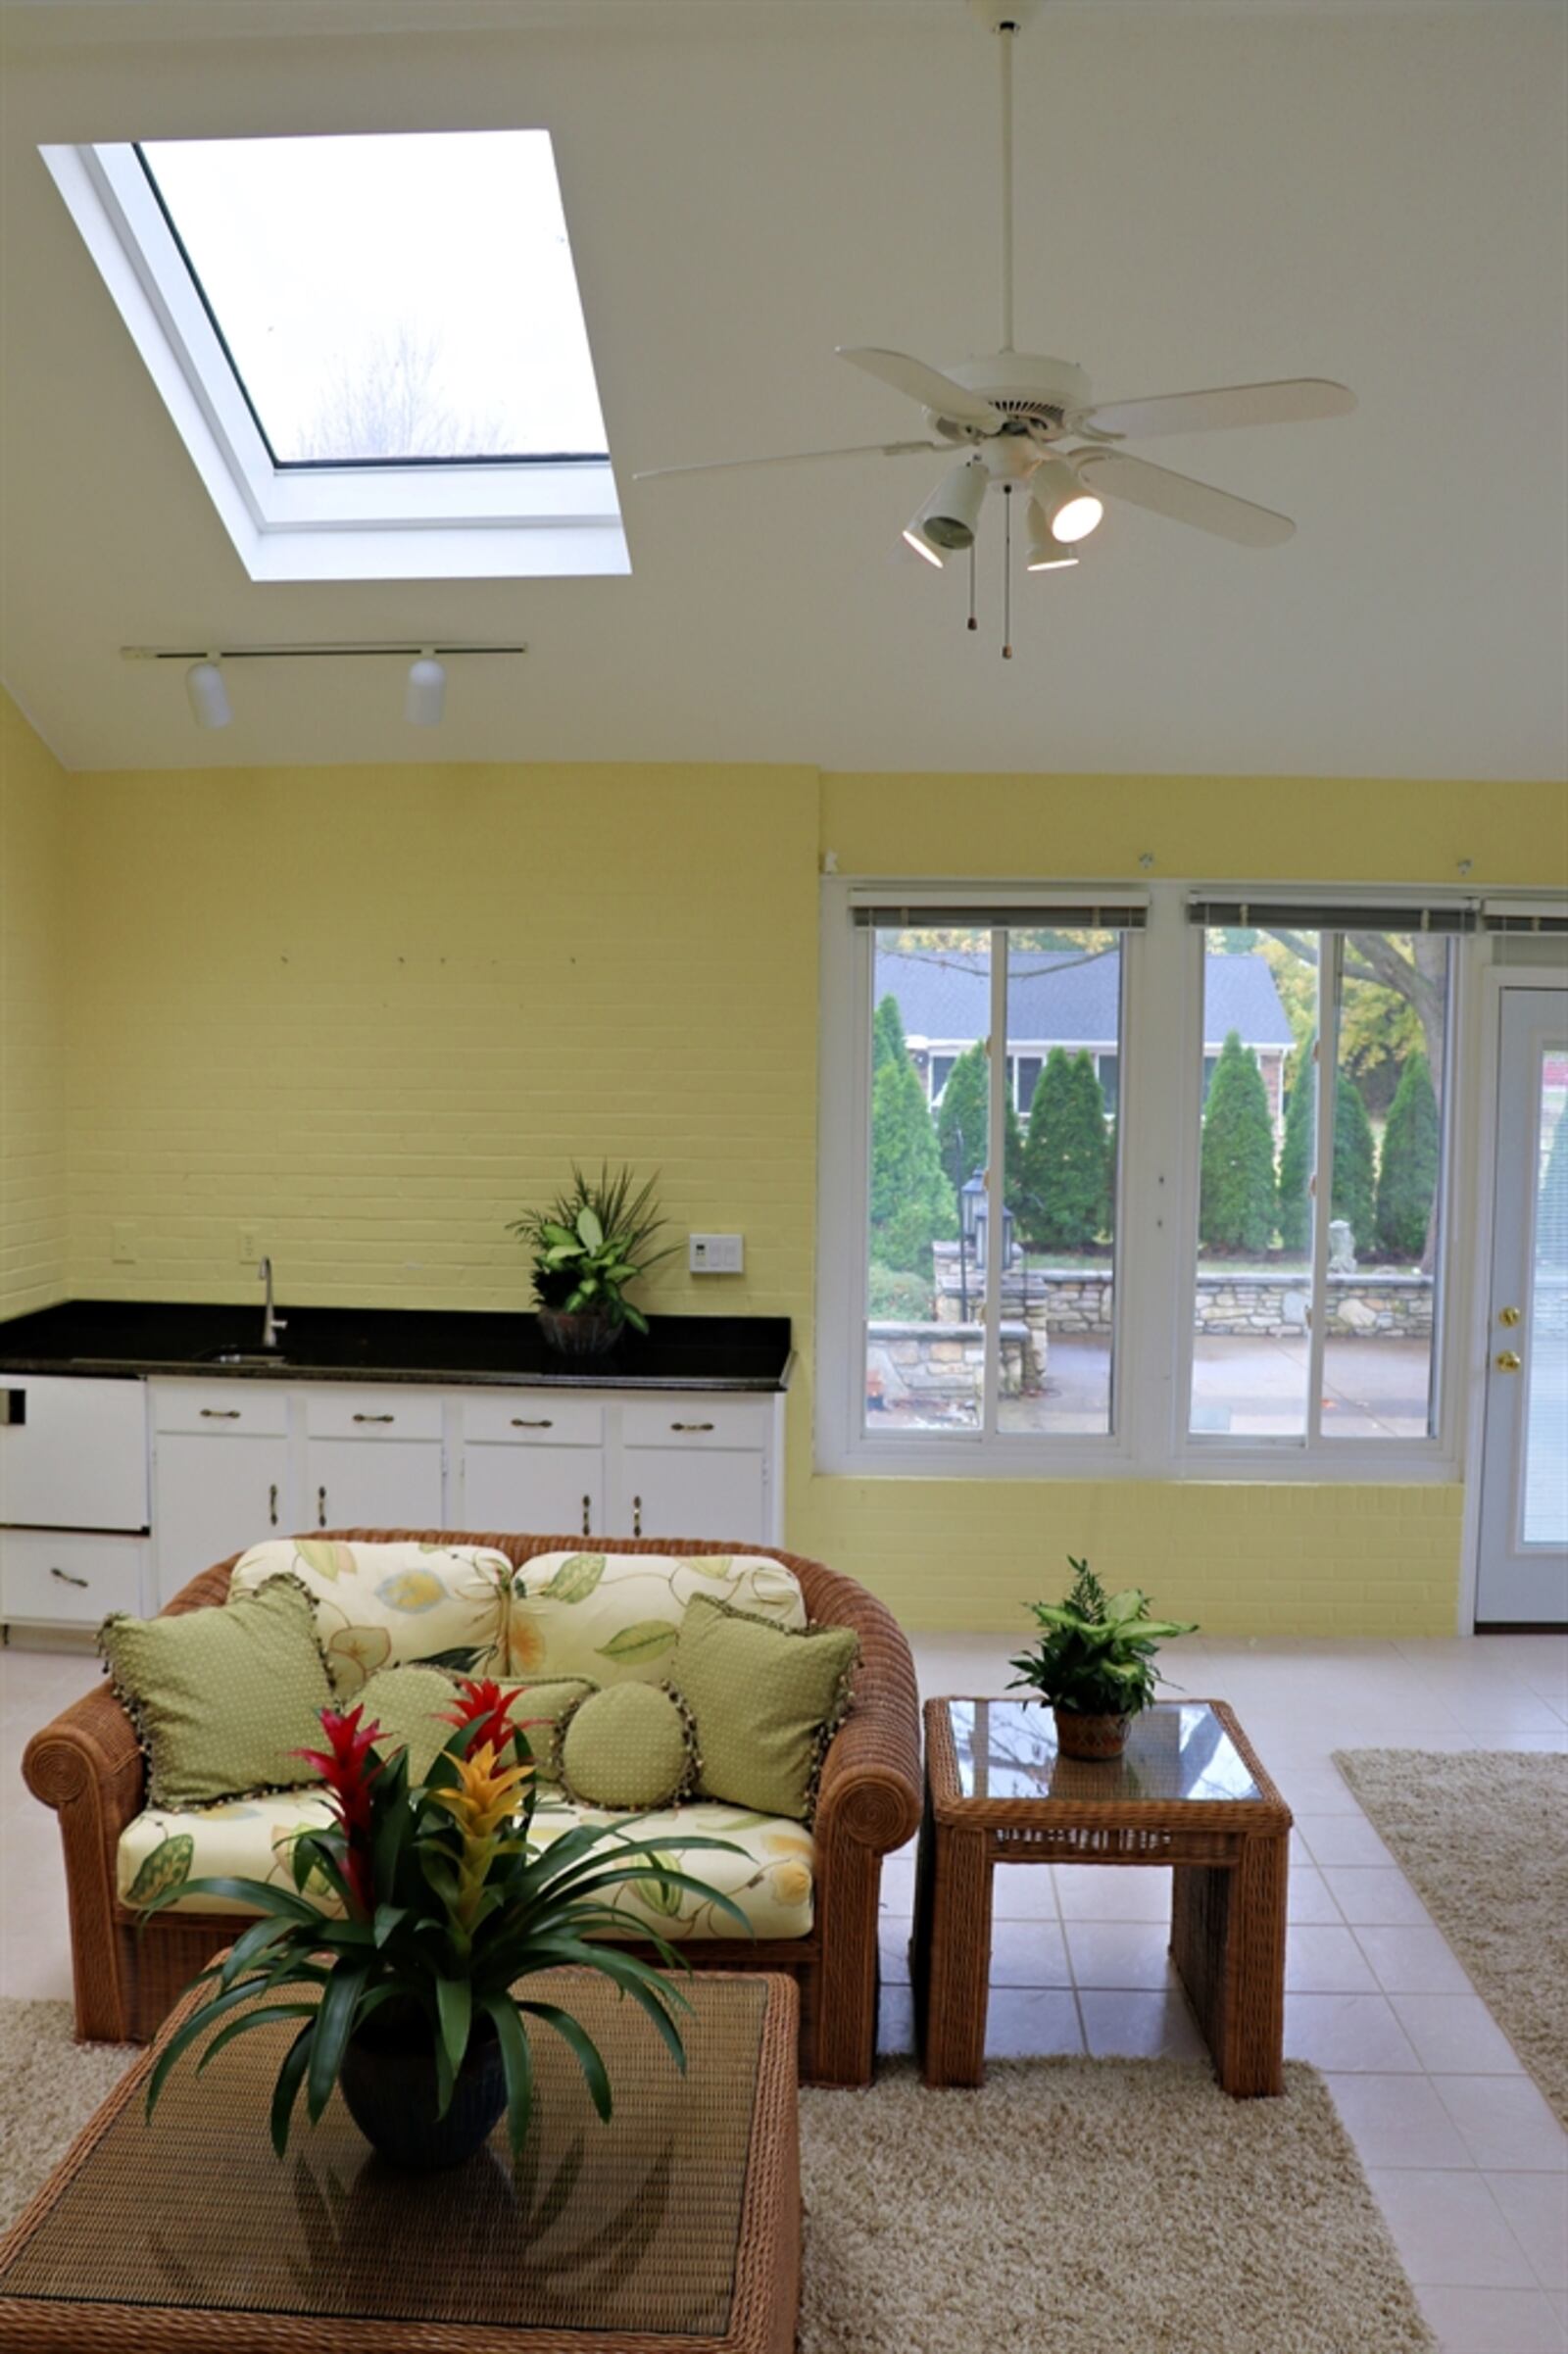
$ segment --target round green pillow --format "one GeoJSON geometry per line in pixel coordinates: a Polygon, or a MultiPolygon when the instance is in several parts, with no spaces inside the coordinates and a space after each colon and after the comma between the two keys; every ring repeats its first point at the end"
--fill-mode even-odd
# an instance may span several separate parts
{"type": "Polygon", "coordinates": [[[612,1809],[646,1811],[676,1803],[692,1785],[697,1769],[695,1728],[684,1702],[671,1687],[622,1683],[588,1694],[562,1716],[556,1741],[557,1777],[569,1798],[578,1803],[612,1809]]]}

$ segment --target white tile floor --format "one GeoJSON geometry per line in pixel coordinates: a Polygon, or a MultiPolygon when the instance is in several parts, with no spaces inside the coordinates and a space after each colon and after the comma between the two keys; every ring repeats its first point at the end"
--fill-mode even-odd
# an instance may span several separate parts
{"type": "MultiPolygon", "coordinates": [[[[1519,1637],[1475,1642],[1243,1643],[1193,1638],[1170,1660],[1187,1692],[1229,1699],[1298,1817],[1291,1894],[1287,2051],[1323,2069],[1446,2354],[1568,2354],[1568,2139],[1329,1760],[1336,1746],[1568,1749],[1568,1640],[1519,1637]]],[[[1029,1867],[999,1872],[988,2048],[994,2053],[1072,2052],[1200,2055],[1199,2040],[1164,1955],[1169,1885],[1161,1872],[1029,1867]]],[[[29,1734],[86,1687],[98,1670],[90,1657],[19,1649],[0,1652],[0,1994],[66,1998],[70,1986],[65,1902],[55,1825],[21,1784],[20,1755],[29,1734]]],[[[885,1871],[883,2043],[906,2048],[912,2039],[906,1960],[914,1860],[906,1853],[885,1871]]],[[[1001,1692],[1007,1678],[1004,1637],[916,1638],[923,1692],[1001,1692]]]]}

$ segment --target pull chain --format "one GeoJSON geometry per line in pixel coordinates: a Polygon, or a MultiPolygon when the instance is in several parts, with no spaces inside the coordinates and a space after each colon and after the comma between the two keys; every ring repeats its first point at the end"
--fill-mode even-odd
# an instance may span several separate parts
{"type": "Polygon", "coordinates": [[[1004,486],[1004,642],[1002,653],[1004,660],[1012,660],[1011,627],[1011,506],[1012,485],[1008,483],[1004,486]]]}
{"type": "Polygon", "coordinates": [[[969,606],[967,627],[971,633],[978,629],[976,603],[976,543],[971,540],[969,551],[969,606]]]}

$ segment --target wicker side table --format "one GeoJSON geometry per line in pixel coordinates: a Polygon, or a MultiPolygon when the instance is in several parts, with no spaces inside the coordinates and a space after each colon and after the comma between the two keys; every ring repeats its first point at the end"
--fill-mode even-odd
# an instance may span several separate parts
{"type": "Polygon", "coordinates": [[[917,2033],[928,2085],[975,2085],[983,2082],[994,1872],[999,1865],[1049,1863],[1173,1866],[1171,1953],[1225,2091],[1244,2098],[1283,2090],[1284,1960],[1290,1814],[1227,1706],[1217,1701],[1157,1703],[1137,1719],[1123,1759],[1089,1764],[1059,1756],[1050,1708],[1024,1699],[938,1698],[926,1703],[926,1799],[920,1844],[912,1958],[917,2033]]]}
{"type": "Polygon", "coordinates": [[[593,1974],[574,1975],[568,2001],[605,2054],[616,2104],[608,2126],[594,2116],[574,2058],[549,2030],[531,2033],[538,2105],[521,2161],[514,2171],[502,2128],[486,2148],[450,2173],[402,2176],[370,2152],[335,2094],[314,2133],[300,2116],[285,2161],[274,2159],[268,2134],[269,2089],[292,2023],[240,2037],[199,2081],[189,2060],[174,2069],[150,2126],[142,2118],[143,2091],[163,2041],[193,2005],[186,1996],[0,2246],[0,2347],[21,2354],[791,2354],[799,2312],[800,2220],[796,2086],[797,1990],[788,1977],[712,1973],[688,1981],[687,2073],[679,2074],[645,2017],[593,1974]]]}

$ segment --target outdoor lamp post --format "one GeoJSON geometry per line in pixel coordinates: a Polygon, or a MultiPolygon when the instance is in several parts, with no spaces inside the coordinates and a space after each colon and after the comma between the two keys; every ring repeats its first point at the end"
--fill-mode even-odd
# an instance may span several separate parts
{"type": "Polygon", "coordinates": [[[985,1175],[977,1170],[958,1192],[959,1228],[958,1249],[960,1291],[960,1320],[968,1323],[967,1275],[967,1252],[975,1251],[977,1267],[983,1267],[983,1241],[985,1218],[985,1175]]]}

